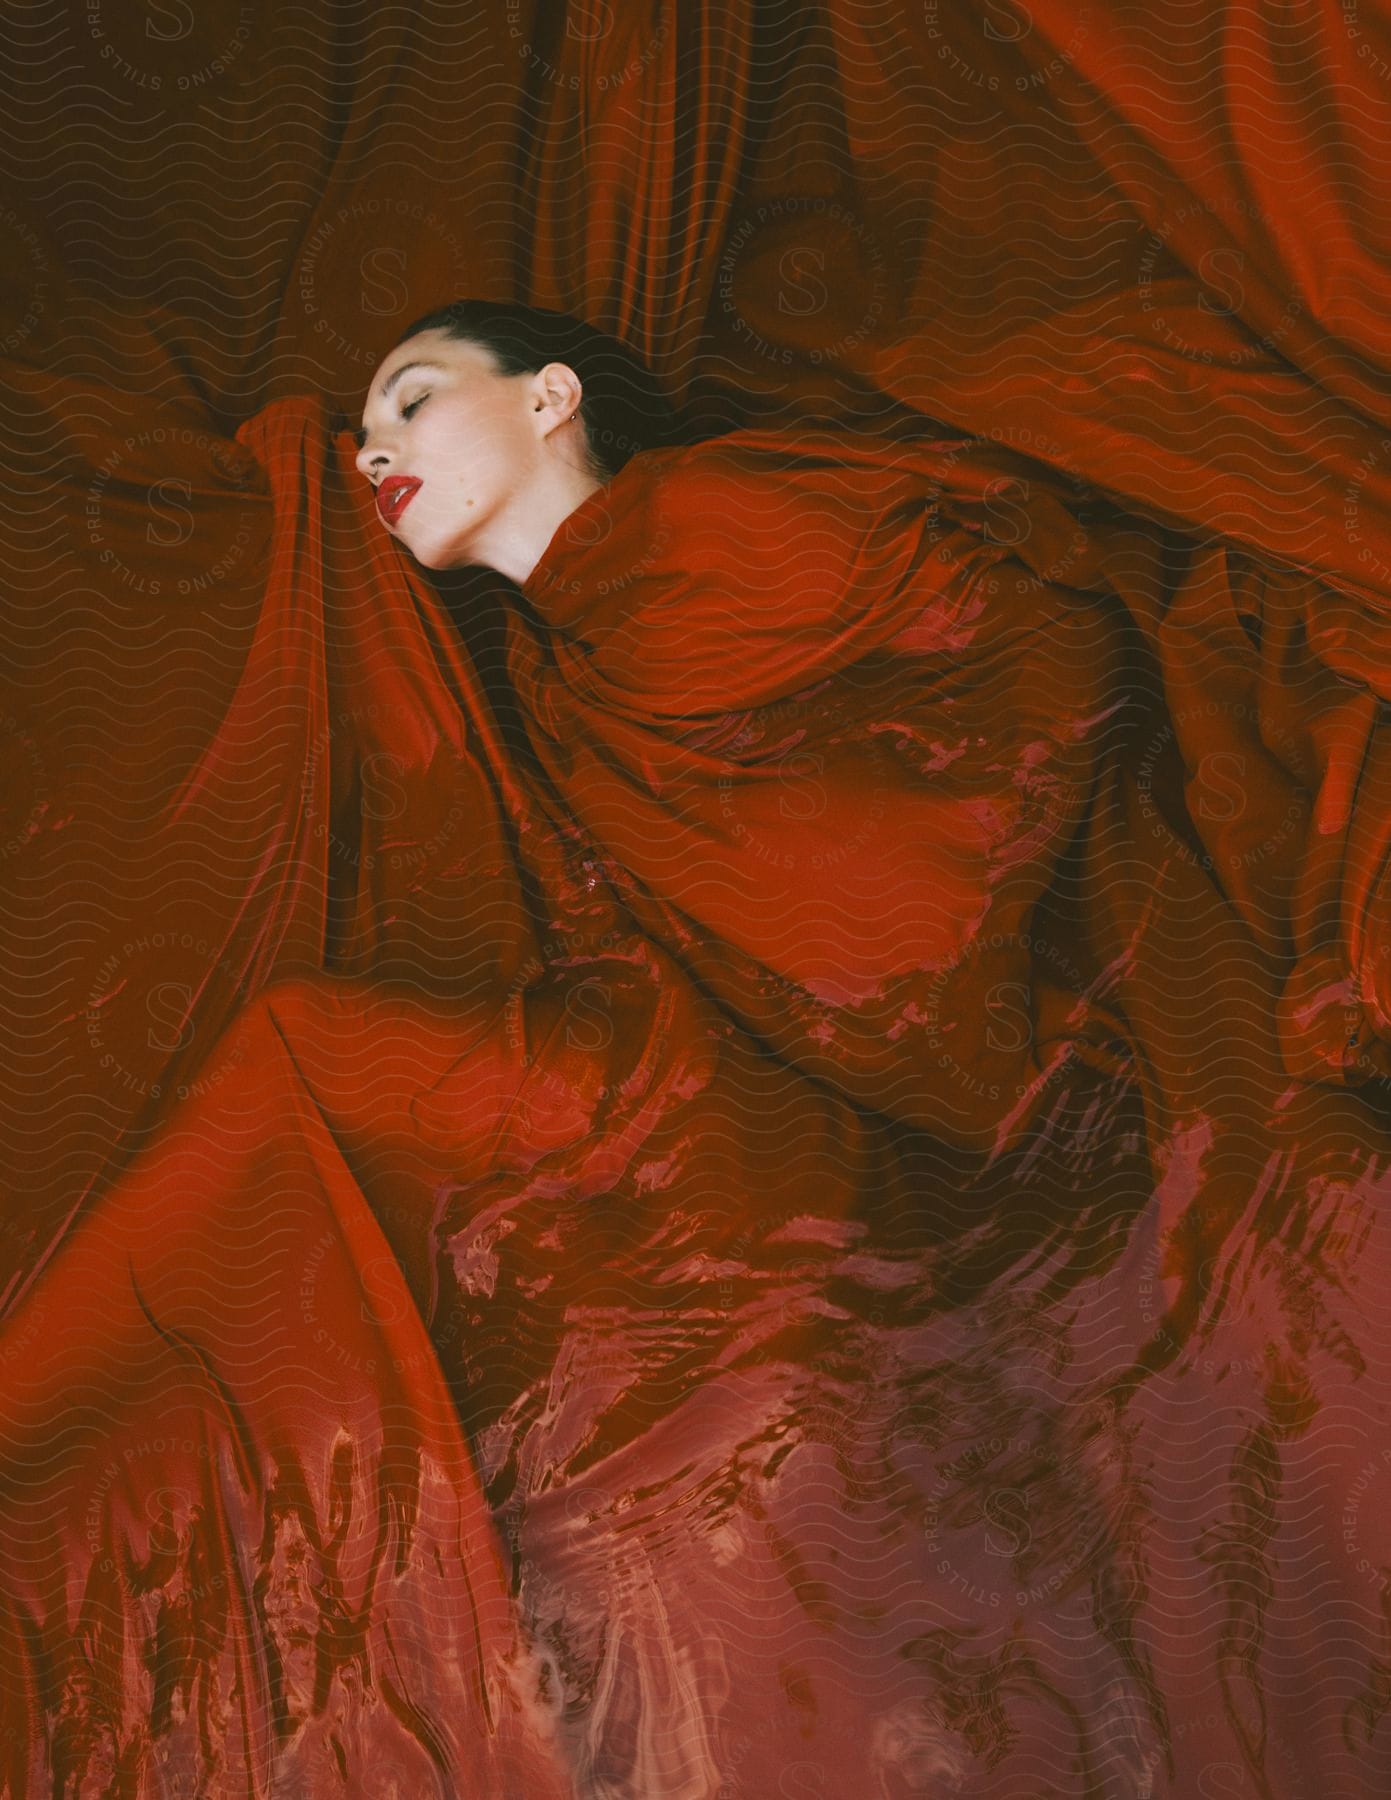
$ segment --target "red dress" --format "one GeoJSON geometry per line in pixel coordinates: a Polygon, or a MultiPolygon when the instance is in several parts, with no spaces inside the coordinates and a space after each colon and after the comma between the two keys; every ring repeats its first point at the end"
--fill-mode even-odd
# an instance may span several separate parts
{"type": "Polygon", "coordinates": [[[481,649],[382,541],[340,438],[336,473],[313,406],[285,402],[243,429],[277,500],[267,597],[227,720],[169,814],[168,854],[202,816],[274,873],[233,898],[218,938],[139,947],[91,1006],[109,1055],[158,1084],[141,1153],[101,1185],[35,1272],[4,1325],[5,1753],[15,1792],[380,1793],[625,1795],[1199,1791],[1213,1769],[1258,1769],[1285,1794],[1331,1758],[1376,1790],[1368,1715],[1384,1663],[1372,1579],[1391,1553],[1376,1488],[1387,1140],[1369,1106],[1286,1073],[1274,1034],[1280,963],[1248,930],[1183,809],[1183,770],[1156,676],[1156,621],[1181,589],[1137,538],[1073,520],[1039,491],[1017,536],[1000,531],[990,459],[952,445],[760,431],[639,457],[573,513],[481,649]],[[182,1031],[166,1038],[124,1002],[157,949],[189,976],[182,1031]]]}

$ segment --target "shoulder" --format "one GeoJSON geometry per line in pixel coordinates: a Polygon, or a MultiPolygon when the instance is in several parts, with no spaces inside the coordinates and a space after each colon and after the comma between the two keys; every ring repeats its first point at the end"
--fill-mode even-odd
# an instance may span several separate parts
{"type": "Polygon", "coordinates": [[[702,515],[735,499],[751,473],[746,456],[727,438],[719,437],[687,445],[650,450],[636,455],[618,476],[629,496],[643,503],[655,517],[668,517],[677,525],[694,510],[702,515]]]}
{"type": "Polygon", "coordinates": [[[875,523],[905,507],[919,513],[930,495],[930,479],[909,447],[882,438],[818,427],[744,429],[687,446],[641,453],[635,474],[649,534],[665,544],[733,538],[750,547],[787,545],[790,535],[806,536],[856,541],[875,523]]]}
{"type": "Polygon", "coordinates": [[[774,478],[793,485],[807,480],[854,485],[863,477],[892,480],[922,474],[922,453],[913,446],[873,434],[852,432],[819,425],[778,427],[747,427],[687,445],[641,452],[629,466],[644,469],[656,483],[687,483],[717,491],[751,480],[774,478]]]}

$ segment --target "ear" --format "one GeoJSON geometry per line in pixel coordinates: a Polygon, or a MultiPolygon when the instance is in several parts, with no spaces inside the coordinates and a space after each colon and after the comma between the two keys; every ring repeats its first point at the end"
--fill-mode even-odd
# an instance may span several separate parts
{"type": "Polygon", "coordinates": [[[578,410],[582,396],[582,385],[573,370],[566,363],[555,361],[543,366],[533,377],[533,410],[553,414],[556,423],[567,422],[578,410]]]}

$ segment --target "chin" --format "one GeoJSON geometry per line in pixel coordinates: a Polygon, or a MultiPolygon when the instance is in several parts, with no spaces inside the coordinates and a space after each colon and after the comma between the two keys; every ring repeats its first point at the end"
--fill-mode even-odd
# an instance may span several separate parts
{"type": "Polygon", "coordinates": [[[450,559],[440,547],[427,541],[417,546],[398,536],[398,541],[417,564],[426,569],[437,570],[450,566],[450,559]]]}
{"type": "Polygon", "coordinates": [[[414,542],[409,541],[403,536],[398,539],[411,556],[422,567],[436,572],[465,566],[472,560],[466,551],[461,551],[455,539],[447,537],[442,541],[437,534],[433,539],[424,533],[414,542]]]}
{"type": "Polygon", "coordinates": [[[444,548],[428,549],[415,557],[421,566],[437,572],[485,567],[490,567],[476,552],[459,549],[455,544],[444,548]]]}

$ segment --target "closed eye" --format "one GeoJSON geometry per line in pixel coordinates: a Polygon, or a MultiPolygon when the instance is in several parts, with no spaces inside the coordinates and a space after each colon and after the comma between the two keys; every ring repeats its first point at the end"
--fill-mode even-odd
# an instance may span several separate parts
{"type": "MultiPolygon", "coordinates": [[[[409,404],[401,409],[402,420],[408,420],[430,394],[426,393],[420,396],[409,404]]],[[[359,450],[365,448],[367,434],[364,428],[353,432],[354,442],[359,450]]]]}

